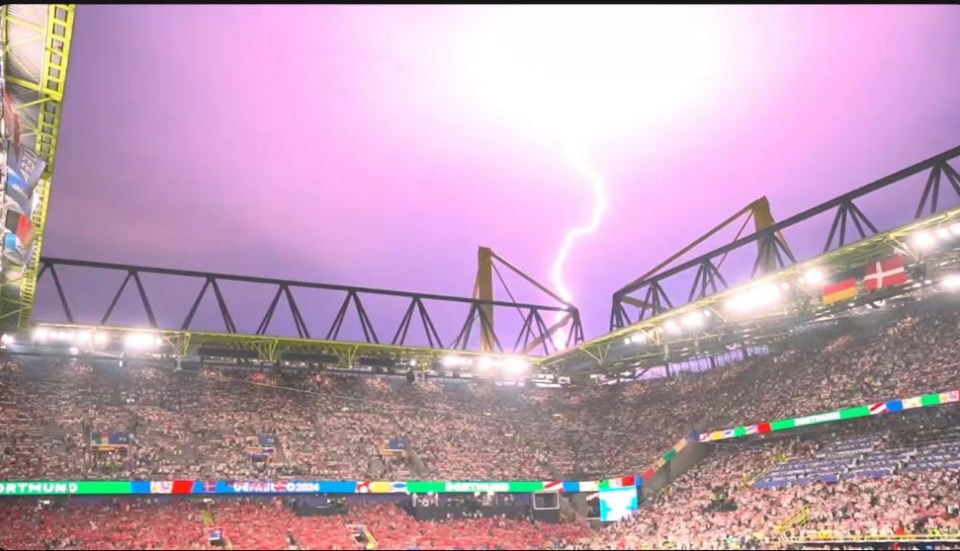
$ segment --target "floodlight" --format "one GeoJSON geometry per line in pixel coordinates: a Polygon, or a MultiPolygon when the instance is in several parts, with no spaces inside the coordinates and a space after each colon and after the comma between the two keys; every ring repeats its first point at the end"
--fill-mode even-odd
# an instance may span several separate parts
{"type": "Polygon", "coordinates": [[[525,360],[521,358],[506,358],[502,364],[504,371],[510,374],[517,375],[521,374],[529,368],[529,363],[525,360]]]}
{"type": "Polygon", "coordinates": [[[704,321],[704,317],[702,313],[698,311],[696,311],[687,315],[682,318],[682,323],[685,327],[692,328],[696,328],[702,325],[704,321]]]}
{"type": "Polygon", "coordinates": [[[941,281],[941,285],[945,288],[949,290],[960,290],[960,274],[949,274],[941,281]]]}
{"type": "Polygon", "coordinates": [[[823,282],[824,278],[823,272],[818,268],[811,268],[805,272],[801,280],[806,284],[814,286],[819,284],[823,282]]]}
{"type": "Polygon", "coordinates": [[[911,236],[910,241],[913,246],[921,250],[926,250],[932,248],[936,243],[934,238],[928,231],[918,231],[911,236]]]}

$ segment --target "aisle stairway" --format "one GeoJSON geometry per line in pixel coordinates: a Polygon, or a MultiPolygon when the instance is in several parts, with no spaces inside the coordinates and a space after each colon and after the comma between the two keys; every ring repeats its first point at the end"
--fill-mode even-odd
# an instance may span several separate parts
{"type": "MultiPolygon", "coordinates": [[[[201,519],[205,528],[205,532],[208,532],[215,527],[215,518],[213,514],[208,510],[203,510],[201,513],[201,519]]],[[[226,549],[231,550],[234,548],[230,540],[229,540],[224,533],[224,545],[226,549]]]]}

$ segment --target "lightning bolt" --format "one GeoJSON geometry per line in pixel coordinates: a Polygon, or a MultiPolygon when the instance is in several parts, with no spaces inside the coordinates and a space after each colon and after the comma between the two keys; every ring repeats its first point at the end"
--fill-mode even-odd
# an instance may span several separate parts
{"type": "MultiPolygon", "coordinates": [[[[581,173],[589,184],[594,197],[594,205],[591,217],[587,224],[572,228],[566,234],[553,264],[551,272],[551,278],[554,288],[563,300],[569,303],[572,302],[572,294],[563,279],[563,269],[574,243],[579,239],[595,232],[598,228],[608,204],[606,190],[607,184],[602,175],[586,161],[582,153],[582,148],[575,145],[569,145],[565,148],[566,160],[581,173]]],[[[554,344],[558,350],[566,347],[567,335],[565,328],[561,328],[555,334],[553,340],[554,344]]],[[[554,319],[554,323],[558,322],[564,314],[558,312],[554,319]]]]}

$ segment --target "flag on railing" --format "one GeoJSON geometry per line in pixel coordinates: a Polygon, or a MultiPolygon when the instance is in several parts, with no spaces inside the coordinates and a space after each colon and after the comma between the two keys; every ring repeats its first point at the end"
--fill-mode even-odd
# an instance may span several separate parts
{"type": "Polygon", "coordinates": [[[24,149],[22,156],[18,156],[9,151],[6,159],[8,175],[5,202],[6,206],[28,217],[32,215],[34,193],[46,166],[46,161],[31,150],[24,149]]]}
{"type": "Polygon", "coordinates": [[[823,287],[823,293],[822,297],[824,305],[830,305],[839,302],[850,300],[854,298],[858,295],[857,280],[853,278],[849,278],[832,284],[828,284],[823,287]]]}
{"type": "Polygon", "coordinates": [[[381,454],[385,456],[391,457],[395,456],[406,457],[409,450],[408,442],[404,439],[394,438],[385,441],[381,443],[381,454]]]}
{"type": "Polygon", "coordinates": [[[245,439],[247,444],[246,448],[246,452],[253,461],[271,461],[275,455],[276,451],[275,446],[277,442],[277,437],[272,435],[262,435],[258,436],[250,436],[245,439]]]}
{"type": "Polygon", "coordinates": [[[908,279],[905,263],[905,258],[901,255],[897,255],[866,265],[866,276],[864,280],[864,290],[871,291],[891,287],[907,284],[908,279]]]}
{"type": "Polygon", "coordinates": [[[92,447],[105,451],[109,451],[115,449],[128,447],[130,443],[130,439],[128,433],[116,431],[118,432],[103,432],[91,434],[91,443],[92,447]]]}

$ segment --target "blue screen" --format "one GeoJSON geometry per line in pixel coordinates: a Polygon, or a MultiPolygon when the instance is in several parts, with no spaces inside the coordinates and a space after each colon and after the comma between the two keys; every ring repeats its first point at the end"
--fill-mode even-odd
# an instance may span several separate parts
{"type": "Polygon", "coordinates": [[[639,501],[636,487],[614,489],[599,492],[601,521],[606,522],[616,522],[630,517],[639,507],[639,501]]]}

